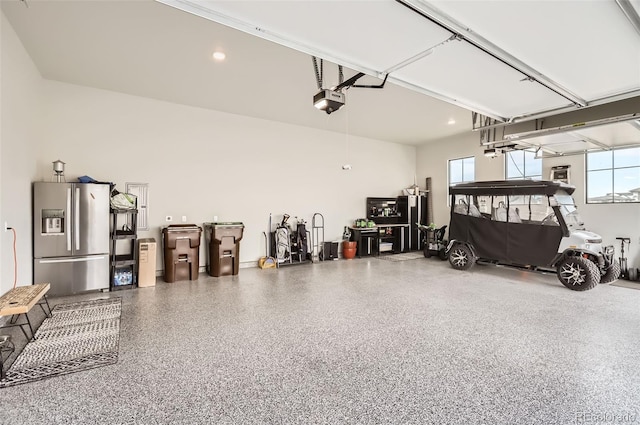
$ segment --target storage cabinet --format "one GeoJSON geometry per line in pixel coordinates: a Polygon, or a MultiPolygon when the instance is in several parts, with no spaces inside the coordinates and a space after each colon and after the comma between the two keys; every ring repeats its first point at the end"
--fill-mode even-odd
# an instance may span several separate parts
{"type": "Polygon", "coordinates": [[[364,256],[379,255],[378,245],[379,241],[377,228],[362,228],[350,227],[352,233],[351,240],[356,242],[356,255],[359,259],[364,256]]]}
{"type": "Polygon", "coordinates": [[[397,198],[368,197],[366,200],[367,219],[373,220],[377,225],[384,224],[394,224],[399,222],[400,216],[397,202],[397,198]]]}
{"type": "MultiPolygon", "coordinates": [[[[422,249],[422,236],[417,224],[426,225],[426,215],[427,199],[423,196],[400,196],[396,198],[367,197],[367,219],[373,220],[379,228],[392,225],[403,226],[402,230],[390,229],[385,229],[385,234],[381,233],[380,244],[394,242],[393,252],[401,252],[422,249]],[[395,236],[396,241],[393,241],[391,236],[395,236]],[[384,237],[388,241],[382,241],[384,237]],[[397,237],[401,239],[399,243],[397,237]]],[[[384,249],[389,249],[389,245],[380,245],[380,252],[385,252],[384,249]]]]}
{"type": "Polygon", "coordinates": [[[357,248],[356,256],[360,258],[364,256],[375,256],[386,253],[401,253],[406,251],[407,247],[407,233],[410,226],[406,224],[385,224],[370,228],[364,228],[350,227],[352,233],[351,240],[357,242],[357,248]]]}
{"type": "Polygon", "coordinates": [[[397,253],[401,251],[400,246],[399,237],[399,233],[397,228],[393,227],[379,227],[379,254],[388,253],[397,253]]]}
{"type": "Polygon", "coordinates": [[[111,236],[110,259],[110,290],[128,289],[134,287],[137,283],[137,252],[136,248],[137,232],[137,209],[110,209],[111,218],[110,229],[111,236]]]}
{"type": "Polygon", "coordinates": [[[407,250],[407,232],[410,225],[400,224],[391,224],[387,225],[378,225],[379,237],[379,254],[388,253],[401,253],[407,250]]]}

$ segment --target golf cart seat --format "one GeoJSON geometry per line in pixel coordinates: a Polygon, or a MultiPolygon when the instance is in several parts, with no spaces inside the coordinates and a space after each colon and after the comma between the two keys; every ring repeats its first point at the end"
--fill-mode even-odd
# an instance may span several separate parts
{"type": "Polygon", "coordinates": [[[523,223],[520,217],[518,208],[511,207],[507,208],[504,204],[504,202],[500,202],[497,207],[493,209],[492,216],[492,220],[496,221],[507,222],[507,216],[509,222],[514,223],[523,223]]]}
{"type": "Polygon", "coordinates": [[[454,206],[454,213],[465,215],[469,215],[475,217],[481,218],[483,217],[477,207],[473,203],[467,204],[464,200],[460,200],[460,202],[454,206]]]}

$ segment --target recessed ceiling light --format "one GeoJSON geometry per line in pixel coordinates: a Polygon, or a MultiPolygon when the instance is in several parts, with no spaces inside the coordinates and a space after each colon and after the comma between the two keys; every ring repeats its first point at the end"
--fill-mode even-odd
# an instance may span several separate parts
{"type": "Polygon", "coordinates": [[[455,119],[451,118],[450,118],[447,123],[448,125],[452,125],[456,123],[455,119]]]}
{"type": "Polygon", "coordinates": [[[226,57],[225,53],[218,51],[217,51],[212,54],[214,55],[212,55],[215,60],[223,61],[226,57]]]}

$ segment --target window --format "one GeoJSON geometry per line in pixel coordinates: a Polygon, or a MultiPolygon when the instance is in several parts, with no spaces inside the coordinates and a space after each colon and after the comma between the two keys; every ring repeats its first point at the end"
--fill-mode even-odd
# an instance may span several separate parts
{"type": "Polygon", "coordinates": [[[475,157],[468,157],[466,158],[457,159],[453,160],[449,160],[449,185],[451,185],[466,182],[470,182],[475,180],[475,157]]]}
{"type": "Polygon", "coordinates": [[[617,203],[640,202],[640,147],[591,152],[586,154],[587,203],[617,203]]]}
{"type": "Polygon", "coordinates": [[[536,158],[534,151],[524,150],[508,151],[505,156],[506,164],[506,180],[521,179],[536,179],[540,180],[542,177],[542,158],[536,158]]]}
{"type": "MultiPolygon", "coordinates": [[[[475,157],[468,157],[448,161],[448,178],[449,182],[448,187],[455,184],[466,182],[470,182],[475,180],[475,157]]],[[[447,187],[447,204],[450,205],[450,197],[447,187]]]]}

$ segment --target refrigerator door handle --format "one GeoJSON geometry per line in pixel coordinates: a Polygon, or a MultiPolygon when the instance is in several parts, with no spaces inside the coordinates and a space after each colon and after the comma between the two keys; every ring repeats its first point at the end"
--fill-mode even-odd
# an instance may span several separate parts
{"type": "Polygon", "coordinates": [[[78,250],[80,249],[80,189],[76,187],[75,192],[75,203],[74,207],[75,207],[74,213],[75,241],[75,249],[78,250]]]}
{"type": "Polygon", "coordinates": [[[66,207],[66,211],[65,213],[67,222],[67,226],[65,226],[66,240],[67,251],[71,251],[71,231],[68,225],[71,209],[71,188],[67,189],[66,207]]]}
{"type": "Polygon", "coordinates": [[[40,264],[48,264],[63,263],[80,262],[95,261],[102,260],[106,258],[105,256],[90,256],[92,257],[74,258],[55,259],[43,260],[38,260],[39,265],[40,264]]]}

